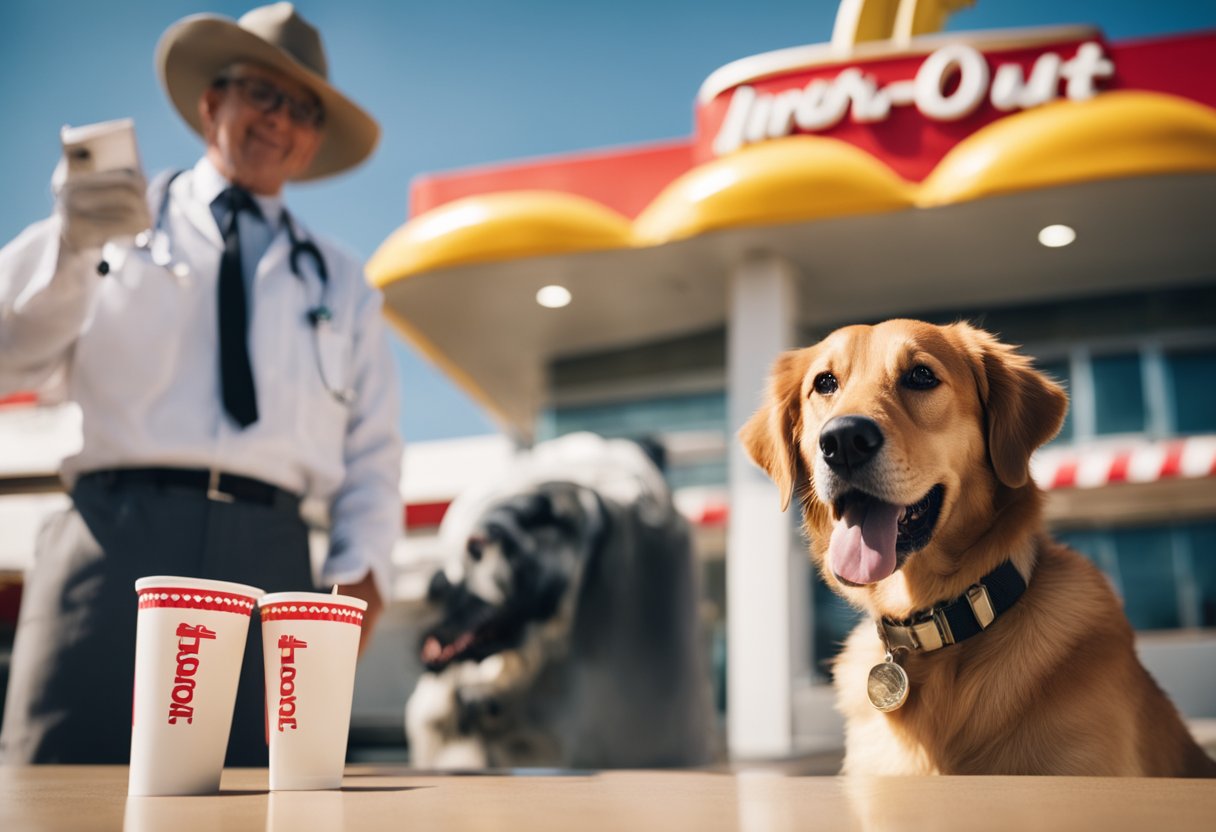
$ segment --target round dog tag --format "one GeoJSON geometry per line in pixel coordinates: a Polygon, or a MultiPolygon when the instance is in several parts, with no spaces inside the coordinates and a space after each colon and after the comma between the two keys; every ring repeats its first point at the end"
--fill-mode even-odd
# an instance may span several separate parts
{"type": "Polygon", "coordinates": [[[889,656],[884,662],[870,668],[867,686],[867,694],[872,706],[883,712],[890,712],[898,709],[905,703],[909,694],[909,679],[903,668],[889,656]]]}

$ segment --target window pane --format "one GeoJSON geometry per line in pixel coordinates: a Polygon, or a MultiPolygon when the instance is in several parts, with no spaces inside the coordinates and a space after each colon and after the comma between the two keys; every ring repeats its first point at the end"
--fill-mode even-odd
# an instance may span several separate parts
{"type": "Polygon", "coordinates": [[[1113,532],[1124,594],[1125,611],[1135,630],[1147,630],[1179,627],[1178,593],[1170,527],[1160,527],[1147,529],[1121,530],[1113,532]]]}
{"type": "Polygon", "coordinates": [[[1184,533],[1188,535],[1191,560],[1191,572],[1196,583],[1199,611],[1199,625],[1203,627],[1216,627],[1216,522],[1206,522],[1184,527],[1184,533]]]}
{"type": "Polygon", "coordinates": [[[1204,350],[1172,353],[1166,356],[1167,370],[1169,374],[1176,433],[1196,433],[1216,431],[1216,350],[1204,350]]]}
{"type": "Polygon", "coordinates": [[[686,463],[678,463],[669,461],[666,473],[669,487],[676,489],[694,486],[721,485],[727,482],[728,476],[726,455],[720,455],[713,458],[696,460],[686,463]]]}
{"type": "Polygon", "coordinates": [[[811,570],[814,618],[812,645],[812,672],[818,681],[828,682],[831,675],[831,662],[839,652],[845,640],[861,618],[861,614],[849,605],[826,585],[815,570],[811,570]]]}
{"type": "Polygon", "coordinates": [[[1095,432],[1100,435],[1143,431],[1145,426],[1145,406],[1139,354],[1130,354],[1095,357],[1091,362],[1095,396],[1095,432]]]}
{"type": "MultiPolygon", "coordinates": [[[[546,438],[563,435],[577,431],[590,431],[605,437],[639,439],[684,431],[713,431],[724,436],[723,447],[730,447],[725,437],[727,417],[725,393],[720,392],[561,408],[548,412],[546,438]]],[[[719,485],[727,482],[727,461],[725,452],[709,452],[678,459],[668,456],[665,473],[669,486],[674,489],[701,485],[719,485]]]]}
{"type": "Polygon", "coordinates": [[[1071,393],[1071,375],[1070,366],[1067,360],[1040,363],[1039,369],[1062,385],[1069,394],[1069,404],[1062,427],[1053,442],[1067,443],[1073,441],[1073,426],[1071,393]]]}
{"type": "Polygon", "coordinates": [[[714,393],[611,403],[611,404],[559,408],[553,414],[554,432],[558,436],[575,431],[587,430],[609,437],[633,437],[673,431],[714,429],[725,430],[727,419],[725,393],[714,393]]]}
{"type": "Polygon", "coordinates": [[[1113,558],[1113,550],[1109,532],[1103,531],[1067,531],[1054,534],[1058,541],[1084,555],[1107,574],[1117,583],[1117,564],[1113,558]]]}

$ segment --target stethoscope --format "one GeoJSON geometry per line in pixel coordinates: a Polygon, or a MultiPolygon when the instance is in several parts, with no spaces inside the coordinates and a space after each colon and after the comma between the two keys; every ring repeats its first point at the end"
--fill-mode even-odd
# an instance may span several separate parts
{"type": "MultiPolygon", "coordinates": [[[[300,237],[297,233],[294,221],[284,207],[283,218],[290,245],[289,262],[291,271],[302,283],[307,284],[301,265],[301,257],[310,258],[321,288],[318,303],[307,310],[306,317],[313,331],[314,355],[321,381],[330,395],[341,404],[348,405],[353,401],[353,390],[334,386],[330,381],[321,347],[322,337],[329,331],[333,315],[328,303],[330,283],[326,261],[318,246],[310,239],[300,237]]],[[[165,175],[154,223],[150,229],[136,235],[134,243],[137,248],[146,252],[153,263],[167,270],[179,281],[189,277],[189,266],[183,262],[174,260],[171,238],[166,226],[171,184],[185,171],[179,170],[165,175]]],[[[110,271],[110,263],[103,258],[96,269],[103,276],[110,271]]]]}

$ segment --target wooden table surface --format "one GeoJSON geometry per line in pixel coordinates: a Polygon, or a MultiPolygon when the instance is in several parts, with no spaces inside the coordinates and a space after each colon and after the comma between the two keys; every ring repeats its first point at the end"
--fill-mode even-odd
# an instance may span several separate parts
{"type": "Polygon", "coordinates": [[[621,830],[625,832],[812,829],[949,831],[1136,830],[1175,832],[1216,829],[1216,781],[1079,778],[988,777],[890,778],[796,777],[769,771],[712,772],[642,771],[570,774],[432,776],[399,767],[350,766],[341,791],[268,793],[266,769],[227,769],[219,795],[196,797],[126,798],[127,769],[116,766],[0,767],[0,831],[21,832],[28,830],[218,831],[301,832],[308,830],[394,830],[399,832],[528,830],[621,830]]]}

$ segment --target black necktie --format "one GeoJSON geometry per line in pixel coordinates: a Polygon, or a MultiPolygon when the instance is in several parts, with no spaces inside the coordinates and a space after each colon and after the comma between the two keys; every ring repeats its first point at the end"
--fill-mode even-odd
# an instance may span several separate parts
{"type": "Polygon", "coordinates": [[[258,214],[258,208],[247,191],[231,186],[215,199],[221,210],[220,230],[225,241],[218,282],[218,309],[219,363],[223,403],[226,410],[243,429],[258,420],[255,386],[248,351],[248,311],[237,218],[241,211],[248,210],[258,214]]]}

